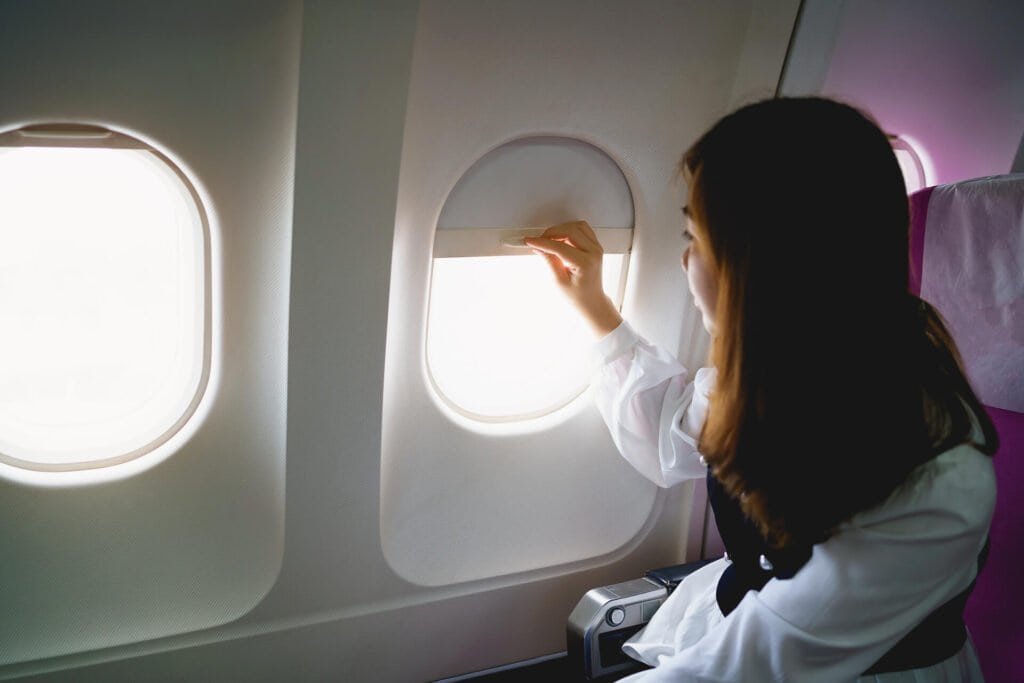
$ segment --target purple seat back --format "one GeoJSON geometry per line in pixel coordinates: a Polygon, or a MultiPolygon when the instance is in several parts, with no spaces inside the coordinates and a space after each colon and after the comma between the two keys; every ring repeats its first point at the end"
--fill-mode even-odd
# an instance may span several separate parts
{"type": "MultiPolygon", "coordinates": [[[[1020,574],[1024,564],[1024,413],[986,406],[1000,437],[1000,448],[993,459],[997,482],[997,501],[990,533],[991,548],[988,559],[965,609],[965,621],[970,632],[988,683],[1016,683],[1024,681],[1024,577],[1020,574]]],[[[911,195],[911,291],[919,294],[923,275],[928,266],[924,261],[925,232],[928,221],[928,209],[934,188],[927,188],[911,195]]],[[[1020,224],[1008,226],[1013,230],[1020,230],[1020,224]]],[[[1023,205],[1018,213],[1024,214],[1023,205]]]]}

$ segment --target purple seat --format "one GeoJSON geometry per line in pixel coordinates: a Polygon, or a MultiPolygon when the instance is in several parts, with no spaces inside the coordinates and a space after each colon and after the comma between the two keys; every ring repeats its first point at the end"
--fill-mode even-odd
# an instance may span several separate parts
{"type": "MultiPolygon", "coordinates": [[[[934,257],[976,272],[968,277],[998,278],[1002,316],[994,319],[989,300],[976,302],[979,319],[998,320],[1006,332],[1003,361],[1024,349],[1024,297],[1024,266],[1021,262],[1024,226],[1024,174],[967,181],[948,186],[924,189],[911,195],[911,291],[920,292],[946,316],[942,303],[929,298],[929,265],[934,257]],[[963,233],[948,244],[939,238],[926,242],[927,226],[942,223],[942,230],[957,229],[963,233]],[[950,189],[964,187],[957,201],[961,203],[952,220],[935,215],[949,210],[950,189]],[[948,259],[942,255],[941,249],[953,250],[948,259]],[[986,221],[986,215],[997,217],[986,221]]],[[[991,551],[965,609],[965,619],[988,683],[1020,683],[1024,678],[1024,579],[1019,572],[1024,568],[1024,411],[1019,410],[1019,402],[1001,395],[1007,384],[1019,384],[1024,375],[1024,365],[1003,365],[1004,378],[996,388],[996,374],[971,373],[973,349],[960,347],[971,380],[996,427],[1002,445],[993,460],[997,479],[997,501],[990,533],[991,551]],[[988,405],[999,401],[1004,407],[988,405]]],[[[962,336],[969,336],[962,307],[959,313],[960,332],[951,320],[950,329],[959,345],[962,336]]],[[[939,270],[939,277],[959,283],[960,271],[939,270]]],[[[956,284],[956,290],[970,296],[978,289],[956,284]]],[[[967,301],[967,309],[975,305],[974,301],[967,301]]],[[[995,361],[985,361],[990,369],[995,361]]]]}

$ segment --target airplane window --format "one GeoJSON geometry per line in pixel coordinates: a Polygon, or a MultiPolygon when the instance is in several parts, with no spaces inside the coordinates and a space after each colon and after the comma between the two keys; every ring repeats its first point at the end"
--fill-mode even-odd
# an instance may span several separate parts
{"type": "Polygon", "coordinates": [[[929,185],[924,163],[916,145],[903,136],[890,136],[890,142],[903,175],[908,195],[929,185]]]}
{"type": "Polygon", "coordinates": [[[0,134],[0,308],[5,324],[0,339],[0,462],[32,470],[57,471],[95,468],[129,460],[158,447],[185,423],[199,402],[209,372],[208,229],[201,201],[184,174],[167,157],[134,138],[91,126],[36,126],[0,134]]]}
{"type": "Polygon", "coordinates": [[[557,136],[525,137],[500,145],[473,163],[451,190],[440,213],[435,234],[426,327],[426,365],[436,399],[460,416],[481,423],[514,422],[547,415],[570,403],[586,389],[590,377],[586,350],[592,346],[593,336],[557,290],[546,261],[521,244],[523,235],[539,235],[546,226],[577,219],[589,220],[605,251],[603,272],[605,292],[620,306],[632,241],[634,216],[631,192],[619,166],[603,151],[583,141],[557,136]]]}
{"type": "MultiPolygon", "coordinates": [[[[531,253],[527,256],[498,256],[435,258],[433,267],[427,337],[427,363],[436,389],[452,408],[471,418],[487,422],[520,420],[549,413],[567,404],[585,390],[590,376],[586,355],[578,350],[592,347],[593,335],[556,289],[545,261],[531,253]]],[[[626,262],[626,254],[605,254],[603,269],[604,289],[616,301],[626,262]]]]}

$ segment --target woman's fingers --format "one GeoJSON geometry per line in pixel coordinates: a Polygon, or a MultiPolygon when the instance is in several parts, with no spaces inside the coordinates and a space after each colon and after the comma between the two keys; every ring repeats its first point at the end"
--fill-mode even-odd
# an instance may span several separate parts
{"type": "Polygon", "coordinates": [[[592,227],[585,221],[578,221],[575,225],[578,230],[588,243],[590,247],[603,254],[603,249],[592,227]]]}
{"type": "Polygon", "coordinates": [[[557,240],[544,237],[538,237],[534,238],[525,238],[524,243],[533,248],[544,253],[546,255],[552,255],[558,258],[564,263],[579,267],[584,265],[585,256],[581,251],[573,246],[557,240]]]}
{"type": "Polygon", "coordinates": [[[590,225],[584,221],[575,221],[550,227],[543,233],[541,237],[557,240],[567,240],[574,246],[583,251],[590,253],[604,253],[600,243],[590,225]]]}
{"type": "Polygon", "coordinates": [[[554,276],[560,285],[564,286],[569,284],[571,276],[563,262],[558,256],[548,253],[538,252],[547,262],[554,276]]]}

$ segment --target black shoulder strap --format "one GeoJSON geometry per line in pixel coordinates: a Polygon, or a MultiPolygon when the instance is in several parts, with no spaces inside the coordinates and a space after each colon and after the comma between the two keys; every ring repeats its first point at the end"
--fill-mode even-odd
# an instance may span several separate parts
{"type": "MultiPolygon", "coordinates": [[[[967,635],[963,620],[963,611],[967,600],[977,581],[977,575],[967,588],[931,613],[863,674],[870,675],[915,669],[934,665],[955,655],[964,645],[967,635]]],[[[978,576],[987,560],[990,544],[987,538],[978,558],[978,576]]]]}

